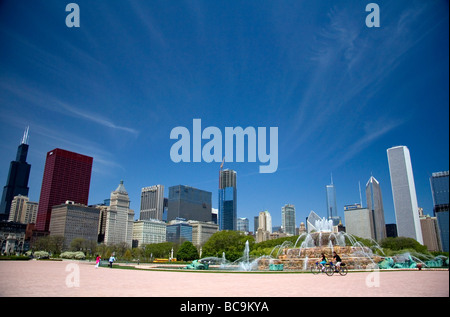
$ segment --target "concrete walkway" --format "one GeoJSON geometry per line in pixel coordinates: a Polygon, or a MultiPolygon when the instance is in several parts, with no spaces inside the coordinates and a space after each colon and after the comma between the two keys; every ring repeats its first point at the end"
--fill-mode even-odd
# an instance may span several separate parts
{"type": "Polygon", "coordinates": [[[95,268],[93,263],[79,261],[0,261],[0,297],[137,297],[262,297],[382,297],[449,297],[449,270],[440,270],[369,272],[351,272],[346,276],[334,276],[292,273],[267,274],[261,273],[230,273],[153,271],[114,269],[105,267],[95,268]]]}

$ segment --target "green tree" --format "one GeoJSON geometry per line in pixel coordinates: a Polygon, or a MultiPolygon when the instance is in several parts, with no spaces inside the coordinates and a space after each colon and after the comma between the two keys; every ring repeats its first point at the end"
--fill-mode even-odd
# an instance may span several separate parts
{"type": "Polygon", "coordinates": [[[177,252],[176,255],[177,260],[189,261],[191,260],[198,259],[199,255],[197,250],[195,246],[189,241],[185,241],[180,247],[177,252]]]}
{"type": "Polygon", "coordinates": [[[224,251],[225,253],[226,259],[230,261],[234,261],[238,259],[243,256],[243,252],[245,248],[245,244],[248,239],[250,247],[251,248],[254,242],[253,236],[246,236],[244,233],[236,231],[224,230],[215,233],[202,247],[204,257],[210,256],[221,257],[224,251]]]}
{"type": "Polygon", "coordinates": [[[419,253],[424,253],[424,254],[428,253],[427,248],[427,247],[421,244],[414,239],[413,238],[403,237],[397,237],[395,238],[390,237],[383,239],[380,243],[380,247],[389,249],[393,251],[398,251],[406,249],[412,249],[419,253]]]}

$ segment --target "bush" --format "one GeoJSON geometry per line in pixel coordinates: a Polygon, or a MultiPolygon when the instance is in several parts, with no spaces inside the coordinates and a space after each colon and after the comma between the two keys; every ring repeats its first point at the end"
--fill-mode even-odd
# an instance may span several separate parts
{"type": "Polygon", "coordinates": [[[389,249],[393,251],[398,251],[407,249],[417,251],[415,252],[426,254],[428,253],[427,248],[426,246],[422,245],[414,239],[406,237],[397,237],[395,238],[390,237],[383,239],[380,244],[380,246],[384,249],[389,249]]]}
{"type": "Polygon", "coordinates": [[[75,252],[67,251],[60,254],[60,256],[61,258],[70,259],[84,260],[86,257],[84,253],[80,251],[75,252]]]}
{"type": "Polygon", "coordinates": [[[35,251],[33,254],[34,257],[40,259],[48,259],[49,257],[49,253],[46,251],[35,251]]]}

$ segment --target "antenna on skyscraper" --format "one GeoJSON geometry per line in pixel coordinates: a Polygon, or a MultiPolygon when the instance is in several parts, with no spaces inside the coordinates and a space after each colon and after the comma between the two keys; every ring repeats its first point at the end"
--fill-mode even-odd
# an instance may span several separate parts
{"type": "Polygon", "coordinates": [[[21,144],[28,144],[29,134],[28,136],[29,130],[29,126],[27,126],[27,128],[25,130],[23,137],[21,141],[21,144]]]}
{"type": "Polygon", "coordinates": [[[222,171],[224,163],[225,157],[224,155],[222,162],[220,166],[219,175],[219,188],[221,188],[221,183],[222,171]]]}
{"type": "Polygon", "coordinates": [[[332,172],[331,175],[331,185],[333,185],[333,181],[332,172]]]}
{"type": "Polygon", "coordinates": [[[362,196],[361,191],[360,180],[359,183],[359,189],[360,201],[361,209],[363,207],[362,202],[362,196]]]}

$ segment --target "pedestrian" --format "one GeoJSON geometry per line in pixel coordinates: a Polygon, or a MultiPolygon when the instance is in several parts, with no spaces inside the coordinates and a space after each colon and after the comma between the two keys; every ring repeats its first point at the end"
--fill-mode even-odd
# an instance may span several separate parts
{"type": "Polygon", "coordinates": [[[101,260],[101,256],[99,254],[96,259],[96,263],[95,268],[98,268],[100,264],[101,260]]]}
{"type": "Polygon", "coordinates": [[[112,254],[109,259],[109,265],[111,269],[113,265],[113,263],[116,259],[115,260],[114,254],[112,254]]]}

